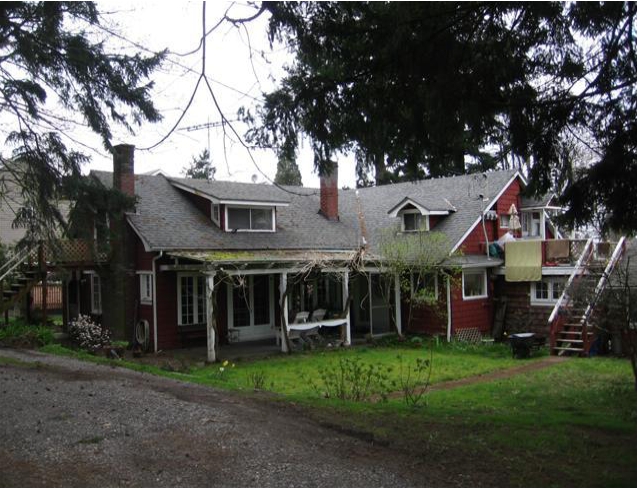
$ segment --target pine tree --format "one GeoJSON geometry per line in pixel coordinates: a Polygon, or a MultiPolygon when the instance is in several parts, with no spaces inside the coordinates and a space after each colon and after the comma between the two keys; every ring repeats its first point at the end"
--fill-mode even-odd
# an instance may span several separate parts
{"type": "Polygon", "coordinates": [[[274,181],[276,184],[281,185],[302,186],[302,180],[300,171],[296,162],[294,159],[284,158],[279,158],[277,165],[277,172],[274,181]]]}
{"type": "Polygon", "coordinates": [[[198,156],[193,156],[190,166],[183,168],[184,175],[189,178],[210,180],[214,179],[216,168],[212,164],[208,149],[204,149],[198,156]]]}
{"type": "Polygon", "coordinates": [[[151,82],[147,80],[161,62],[165,52],[150,56],[130,55],[109,51],[96,35],[101,16],[92,2],[2,2],[0,6],[0,110],[7,136],[5,144],[13,150],[10,156],[0,158],[6,174],[22,188],[23,206],[17,210],[16,224],[27,227],[27,240],[50,239],[56,224],[65,221],[54,203],[62,197],[74,199],[73,192],[80,191],[80,166],[89,160],[87,156],[66,147],[62,132],[65,125],[81,121],[101,138],[104,148],[111,151],[111,126],[115,123],[132,131],[132,125],[162,118],[150,99],[151,82]]]}
{"type": "Polygon", "coordinates": [[[254,143],[293,155],[302,133],[310,139],[318,168],[326,165],[337,152],[354,152],[361,182],[372,173],[377,183],[458,174],[473,170],[482,171],[497,167],[529,168],[529,189],[536,194],[556,190],[572,224],[585,223],[602,210],[606,212],[606,227],[633,233],[636,229],[636,79],[635,2],[522,2],[271,2],[266,7],[270,12],[269,34],[272,41],[278,40],[290,48],[295,58],[278,88],[267,94],[249,136],[254,143]],[[577,169],[570,147],[575,143],[591,146],[595,157],[591,164],[577,169]]]}

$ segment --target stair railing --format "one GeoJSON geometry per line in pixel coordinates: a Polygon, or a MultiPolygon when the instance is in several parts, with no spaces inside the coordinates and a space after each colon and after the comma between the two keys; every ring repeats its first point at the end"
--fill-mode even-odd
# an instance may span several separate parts
{"type": "Polygon", "coordinates": [[[10,259],[0,267],[0,283],[14,270],[21,264],[26,260],[31,253],[31,248],[27,247],[20,250],[16,251],[10,259]]]}
{"type": "Polygon", "coordinates": [[[583,268],[585,264],[589,262],[594,253],[593,238],[589,238],[586,243],[580,256],[574,267],[573,271],[566,283],[562,293],[555,305],[548,320],[550,332],[550,351],[553,351],[556,344],[556,337],[564,321],[564,317],[560,314],[562,310],[567,308],[567,305],[571,299],[571,289],[577,278],[583,274],[583,268]]]}
{"type": "MultiPolygon", "coordinates": [[[[590,318],[593,313],[598,301],[604,290],[610,277],[618,262],[623,254],[625,246],[626,237],[621,237],[616,246],[607,264],[605,269],[598,282],[594,292],[593,297],[587,306],[582,321],[584,326],[587,325],[590,318]]],[[[587,333],[587,328],[583,326],[583,339],[584,351],[588,352],[590,347],[589,340],[589,336],[587,333]]]]}

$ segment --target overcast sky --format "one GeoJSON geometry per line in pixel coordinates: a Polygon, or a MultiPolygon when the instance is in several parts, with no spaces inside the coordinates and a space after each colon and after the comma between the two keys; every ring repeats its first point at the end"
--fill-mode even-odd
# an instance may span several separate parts
{"type": "MultiPolygon", "coordinates": [[[[202,68],[202,50],[183,56],[198,47],[202,33],[202,2],[98,2],[101,13],[105,14],[106,26],[117,31],[124,39],[114,40],[114,46],[132,51],[140,51],[136,44],[155,51],[167,48],[171,52],[165,65],[153,77],[155,84],[153,100],[165,119],[159,124],[144,124],[133,136],[121,130],[116,131],[115,141],[136,145],[136,173],[159,169],[176,177],[204,148],[210,148],[213,162],[217,169],[216,179],[250,182],[255,174],[257,181],[264,182],[274,178],[276,171],[276,158],[272,151],[253,151],[254,163],[238,139],[230,133],[226,139],[220,127],[187,130],[198,125],[220,121],[220,115],[205,84],[201,82],[191,106],[177,128],[163,143],[151,150],[144,150],[163,139],[177,122],[191,97],[202,68]]],[[[233,120],[241,106],[252,108],[260,102],[262,93],[273,89],[275,80],[282,74],[282,65],[292,59],[280,45],[270,49],[266,34],[267,14],[242,27],[224,23],[206,38],[206,74],[221,108],[228,119],[233,120]]],[[[246,2],[215,1],[206,3],[206,26],[208,30],[220,20],[230,6],[228,15],[237,18],[253,15],[257,10],[246,2]]],[[[307,145],[298,158],[304,186],[318,187],[318,178],[313,167],[312,155],[307,145]]],[[[339,186],[355,186],[355,173],[352,158],[339,158],[339,186]]],[[[111,170],[111,159],[104,150],[90,152],[92,159],[91,168],[111,170]]],[[[242,136],[247,127],[240,123],[233,123],[242,136]]]]}

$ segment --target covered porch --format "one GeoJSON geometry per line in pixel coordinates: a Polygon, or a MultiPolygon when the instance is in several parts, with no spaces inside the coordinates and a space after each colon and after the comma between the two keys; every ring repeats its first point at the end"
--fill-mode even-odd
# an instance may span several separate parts
{"type": "MultiPolygon", "coordinates": [[[[257,344],[271,341],[282,352],[288,351],[312,335],[330,337],[327,341],[350,346],[354,337],[377,336],[400,330],[401,317],[399,280],[382,274],[374,268],[359,268],[355,271],[351,265],[354,252],[243,252],[231,257],[213,253],[180,253],[174,257],[200,262],[199,272],[205,289],[206,333],[208,361],[218,361],[220,343],[226,343],[225,350],[239,344],[257,344]]],[[[169,267],[178,271],[178,264],[169,267]]]]}

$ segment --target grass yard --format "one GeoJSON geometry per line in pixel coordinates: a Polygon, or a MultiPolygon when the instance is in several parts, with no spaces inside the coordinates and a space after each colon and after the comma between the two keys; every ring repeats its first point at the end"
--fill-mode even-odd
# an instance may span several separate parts
{"type": "MultiPolygon", "coordinates": [[[[321,423],[373,442],[389,445],[414,461],[414,466],[437,472],[461,485],[512,486],[583,486],[636,487],[636,389],[630,362],[611,358],[569,359],[533,370],[534,364],[549,362],[546,353],[524,360],[514,360],[506,345],[469,346],[458,344],[442,344],[432,348],[388,347],[362,347],[343,350],[307,352],[261,360],[203,366],[185,365],[181,372],[128,362],[123,366],[189,381],[250,393],[256,385],[275,394],[272,402],[282,402],[321,423]],[[326,396],[320,379],[343,376],[342,365],[374,366],[378,375],[383,376],[385,388],[397,388],[409,365],[432,358],[431,389],[416,405],[409,405],[400,394],[383,402],[377,395],[374,402],[355,402],[326,396]],[[468,381],[467,385],[451,387],[442,383],[480,375],[485,382],[468,381]],[[499,372],[522,366],[531,368],[524,373],[498,378],[499,372]],[[401,361],[404,366],[403,374],[398,366],[401,361]]],[[[88,354],[72,353],[56,345],[48,345],[42,350],[91,358],[88,354]]],[[[358,379],[365,378],[365,368],[360,370],[358,379]]],[[[96,361],[112,363],[107,359],[92,357],[96,361]]]]}

